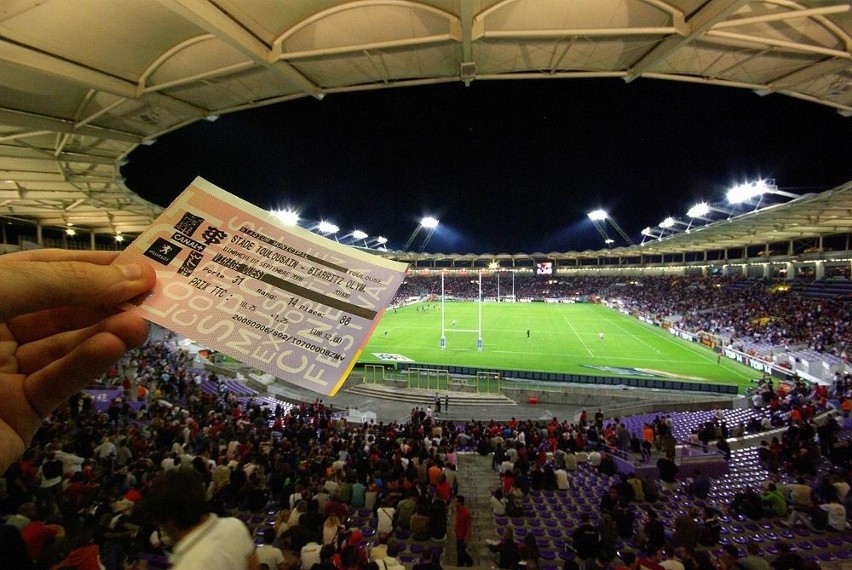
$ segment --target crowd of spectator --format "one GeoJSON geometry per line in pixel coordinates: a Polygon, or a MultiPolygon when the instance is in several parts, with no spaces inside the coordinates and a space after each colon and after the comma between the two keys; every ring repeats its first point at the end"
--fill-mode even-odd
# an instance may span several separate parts
{"type": "MultiPolygon", "coordinates": [[[[155,501],[150,493],[168,472],[191,472],[204,485],[204,507],[222,518],[244,513],[275,517],[273,528],[246,540],[262,543],[255,555],[270,567],[322,570],[400,567],[393,536],[403,530],[414,539],[444,543],[450,528],[451,504],[458,491],[456,472],[459,448],[491,456],[502,481],[491,500],[494,512],[523,517],[525,499],[531,490],[569,490],[577,464],[585,462],[600,473],[619,479],[600,500],[600,517],[579,523],[595,528],[597,548],[583,546],[580,532],[575,547],[595,559],[608,556],[614,540],[637,538],[650,564],[661,547],[672,547],[671,558],[689,559],[697,545],[717,545],[718,510],[712,508],[677,519],[672,535],[662,534],[652,506],[640,518],[630,504],[652,504],[655,494],[671,492],[684,476],[669,466],[675,442],[665,415],[648,424],[641,433],[631,433],[619,419],[607,421],[602,411],[574,420],[440,421],[416,408],[407,423],[348,425],[320,400],[291,407],[237,396],[228,390],[203,391],[202,383],[220,383],[215,375],[193,368],[191,359],[168,337],[132,351],[101,379],[102,384],[124,390],[105,412],[97,412],[90,398],[78,396],[47,419],[24,455],[3,474],[0,497],[2,551],[14,568],[63,568],[124,570],[126,563],[144,555],[161,556],[171,547],[160,523],[163,500],[155,501]],[[616,475],[615,455],[638,453],[646,460],[657,454],[658,481],[616,475]],[[367,548],[365,518],[376,518],[376,547],[367,548]]],[[[831,389],[800,384],[782,389],[767,382],[757,386],[752,403],[763,410],[770,425],[743,426],[749,432],[784,426],[781,436],[761,444],[759,458],[772,475],[761,490],[743,489],[729,508],[748,517],[780,517],[788,524],[841,530],[852,507],[849,491],[850,449],[831,422],[818,427],[812,417],[833,398],[851,396],[852,380],[842,375],[831,389]]],[[[659,299],[671,295],[667,310],[675,310],[705,284],[701,281],[679,285],[672,279],[652,279],[639,286],[589,278],[573,284],[555,280],[546,290],[568,295],[633,290],[637,311],[648,294],[659,299]],[[683,296],[670,291],[683,286],[683,296]]],[[[492,548],[510,564],[524,559],[529,569],[537,563],[535,544],[517,544],[509,535],[492,548]]],[[[702,445],[715,441],[721,452],[730,433],[720,421],[695,434],[702,445]]],[[[437,570],[439,563],[427,548],[417,570],[437,570]]],[[[516,291],[539,292],[539,278],[516,281],[516,291]]],[[[692,478],[689,491],[697,496],[707,492],[704,477],[692,478]]],[[[463,297],[472,285],[457,277],[452,284],[455,294],[463,297]]],[[[747,299],[728,292],[733,300],[762,307],[759,293],[747,299]]],[[[803,305],[790,299],[782,306],[796,315],[803,305]]],[[[830,318],[825,308],[816,317],[830,318]]]]}
{"type": "MultiPolygon", "coordinates": [[[[603,412],[584,413],[576,420],[440,421],[414,407],[407,423],[348,425],[319,400],[294,406],[263,406],[254,398],[236,398],[232,392],[201,390],[201,383],[217,379],[191,367],[190,359],[166,339],[131,353],[102,380],[115,386],[125,386],[127,377],[146,390],[125,390],[126,399],[143,399],[138,412],[120,401],[101,414],[81,399],[51,415],[24,456],[5,473],[1,509],[22,541],[19,568],[96,568],[85,564],[100,559],[108,570],[124,569],[126,563],[144,555],[161,554],[169,547],[169,536],[161,530],[150,493],[166,472],[189,470],[203,483],[205,508],[221,517],[243,513],[275,518],[275,523],[257,538],[257,556],[271,568],[360,569],[401,566],[393,536],[404,530],[414,539],[444,543],[450,528],[450,504],[458,490],[456,471],[459,448],[489,456],[502,481],[491,500],[494,513],[523,517],[525,498],[534,490],[570,490],[573,475],[582,462],[616,481],[600,500],[600,516],[593,521],[581,520],[575,535],[578,558],[605,558],[616,540],[636,538],[651,561],[660,547],[672,547],[671,558],[694,556],[695,545],[716,545],[718,511],[711,509],[676,520],[673,533],[660,532],[652,501],[678,485],[677,470],[665,470],[674,444],[669,417],[659,416],[640,433],[629,433],[622,420],[607,420],[603,412]],[[613,457],[643,450],[657,454],[658,481],[617,474],[613,457]],[[377,518],[373,548],[366,548],[369,516],[377,518]],[[597,538],[594,550],[582,540],[591,527],[597,538]],[[175,405],[158,405],[159,395],[167,396],[175,405]],[[640,516],[631,504],[651,505],[640,516]]],[[[770,447],[767,465],[776,475],[767,483],[759,516],[785,516],[789,523],[819,527],[817,510],[827,512],[836,526],[840,510],[849,505],[850,449],[837,439],[836,429],[814,426],[811,405],[832,395],[803,383],[780,393],[767,382],[756,389],[767,414],[790,426],[770,447]],[[773,492],[786,493],[784,477],[811,479],[813,504],[797,504],[783,514],[773,492]],[[825,458],[835,466],[828,474],[812,471],[825,458]]],[[[531,568],[537,563],[535,544],[516,544],[509,536],[493,545],[500,567],[522,560],[531,568]]],[[[688,481],[691,494],[707,496],[704,477],[688,481]]],[[[427,548],[417,570],[435,569],[439,563],[427,548]]],[[[16,538],[5,529],[3,552],[16,538]]],[[[712,439],[725,440],[728,433],[714,431],[712,439]]],[[[739,497],[731,509],[741,509],[739,497]]]]}

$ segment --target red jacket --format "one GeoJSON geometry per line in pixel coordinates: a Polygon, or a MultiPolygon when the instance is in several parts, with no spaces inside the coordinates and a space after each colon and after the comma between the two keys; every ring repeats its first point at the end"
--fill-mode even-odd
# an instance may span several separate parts
{"type": "Polygon", "coordinates": [[[457,540],[466,540],[469,538],[472,525],[472,517],[468,508],[464,505],[460,505],[456,511],[455,524],[455,536],[457,540]]]}

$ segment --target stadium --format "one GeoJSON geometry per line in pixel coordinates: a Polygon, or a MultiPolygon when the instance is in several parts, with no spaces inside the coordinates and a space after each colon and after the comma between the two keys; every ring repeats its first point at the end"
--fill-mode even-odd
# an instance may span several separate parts
{"type": "MultiPolygon", "coordinates": [[[[723,567],[759,557],[781,568],[846,568],[852,559],[850,468],[852,373],[848,352],[852,341],[852,181],[813,193],[791,193],[770,180],[752,180],[631,237],[603,210],[587,216],[606,246],[599,250],[510,253],[434,253],[424,251],[440,222],[423,223],[398,250],[370,236],[353,236],[352,245],[379,258],[407,264],[405,277],[340,392],[331,400],[161,328],[51,415],[2,477],[0,511],[6,522],[0,548],[13,568],[85,567],[79,557],[93,555],[107,570],[188,564],[192,554],[164,543],[149,490],[179,466],[195,469],[207,485],[204,524],[234,518],[245,523],[225,542],[251,550],[244,562],[211,567],[309,568],[324,544],[334,545],[328,567],[352,568],[464,566],[465,551],[479,567],[560,569],[634,567],[723,567]],[[596,541],[590,551],[578,536],[588,517],[596,541]],[[648,534],[653,518],[670,531],[659,544],[648,534]],[[457,493],[465,496],[473,520],[461,519],[457,493]]],[[[520,79],[645,78],[750,90],[837,110],[839,122],[852,114],[850,4],[841,2],[670,1],[294,2],[282,9],[263,2],[151,1],[94,3],[16,2],[0,15],[0,212],[3,255],[47,249],[122,251],[164,211],[128,187],[121,171],[136,149],[195,122],[300,98],[441,83],[520,79]]]]}

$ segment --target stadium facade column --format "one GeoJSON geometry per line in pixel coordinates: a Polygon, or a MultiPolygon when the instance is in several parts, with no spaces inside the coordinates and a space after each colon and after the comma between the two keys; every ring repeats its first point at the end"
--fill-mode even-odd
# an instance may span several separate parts
{"type": "Polygon", "coordinates": [[[767,262],[763,264],[763,278],[766,279],[770,279],[773,277],[772,272],[771,264],[767,262]]]}
{"type": "Polygon", "coordinates": [[[791,281],[794,279],[795,275],[795,266],[793,262],[787,262],[786,265],[787,270],[786,273],[786,280],[791,281]]]}
{"type": "Polygon", "coordinates": [[[824,279],[825,275],[825,262],[822,260],[816,260],[815,265],[814,276],[815,280],[820,280],[824,279]]]}

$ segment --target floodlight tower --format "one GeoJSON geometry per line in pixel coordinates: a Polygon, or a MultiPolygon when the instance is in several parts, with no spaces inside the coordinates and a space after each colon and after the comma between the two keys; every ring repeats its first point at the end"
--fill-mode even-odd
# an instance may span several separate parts
{"type": "Polygon", "coordinates": [[[336,235],[339,230],[338,226],[332,223],[325,221],[320,221],[316,228],[319,232],[327,237],[330,235],[334,236],[335,241],[339,241],[336,235]]]}
{"type": "Polygon", "coordinates": [[[589,218],[604,238],[604,241],[610,248],[615,241],[608,234],[606,230],[607,221],[612,227],[622,238],[628,245],[634,245],[633,241],[614,219],[605,211],[601,209],[597,209],[587,214],[589,218]]]}
{"type": "Polygon", "coordinates": [[[677,230],[675,226],[679,225],[688,226],[689,224],[676,219],[668,215],[663,221],[658,224],[659,227],[664,230],[668,230],[672,233],[677,233],[677,230]]]}
{"type": "Polygon", "coordinates": [[[654,232],[650,226],[648,226],[641,231],[642,236],[643,234],[643,239],[640,245],[644,245],[648,239],[645,238],[649,238],[658,240],[662,239],[663,235],[662,232],[658,234],[654,232]]]}
{"type": "Polygon", "coordinates": [[[605,223],[608,217],[608,213],[602,209],[597,209],[588,213],[587,216],[601,235],[606,243],[611,239],[607,232],[605,223]]]}
{"type": "Polygon", "coordinates": [[[298,212],[288,209],[284,210],[274,210],[270,212],[273,216],[277,218],[280,222],[286,226],[297,226],[300,218],[298,212]]]}
{"type": "Polygon", "coordinates": [[[432,236],[439,223],[439,222],[435,217],[427,216],[420,220],[419,224],[412,233],[408,240],[403,248],[404,251],[408,251],[422,231],[425,231],[425,236],[418,250],[418,253],[422,252],[432,236]]]}
{"type": "Polygon", "coordinates": [[[687,228],[687,232],[690,229],[695,220],[700,220],[708,223],[712,221],[708,216],[711,212],[718,212],[727,216],[731,215],[732,211],[725,210],[712,206],[705,202],[699,202],[693,206],[687,211],[686,215],[690,218],[690,222],[687,228]]]}
{"type": "Polygon", "coordinates": [[[364,247],[368,247],[366,239],[368,236],[368,234],[360,230],[356,229],[351,234],[353,240],[353,244],[355,241],[364,240],[364,247]]]}
{"type": "Polygon", "coordinates": [[[759,207],[761,201],[764,194],[772,194],[781,196],[792,199],[801,197],[796,194],[780,190],[774,182],[774,180],[768,179],[760,179],[754,182],[736,185],[728,191],[726,197],[729,203],[734,204],[749,202],[757,198],[755,209],[759,207]]]}

